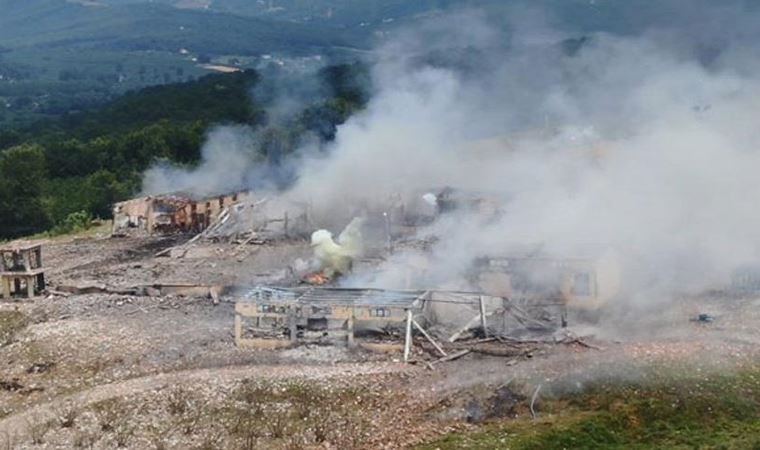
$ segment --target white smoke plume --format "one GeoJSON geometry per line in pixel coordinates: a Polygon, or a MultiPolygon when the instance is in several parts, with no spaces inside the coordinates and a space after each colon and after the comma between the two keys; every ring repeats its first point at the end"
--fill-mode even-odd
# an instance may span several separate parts
{"type": "Polygon", "coordinates": [[[258,156],[252,129],[246,126],[221,126],[210,131],[202,148],[201,162],[198,166],[190,169],[169,164],[158,164],[146,171],[143,177],[143,190],[146,195],[180,192],[202,197],[243,189],[250,185],[252,177],[256,175],[261,158],[258,156]]]}
{"type": "MultiPolygon", "coordinates": [[[[499,198],[506,207],[498,220],[486,223],[474,215],[462,215],[433,225],[440,240],[434,249],[436,279],[425,283],[441,283],[462,270],[474,257],[506,250],[517,244],[539,244],[552,253],[571,256],[590,245],[610,246],[622,255],[627,272],[627,287],[639,301],[657,301],[676,291],[704,289],[725,282],[734,267],[758,260],[760,245],[760,213],[755,206],[760,194],[756,176],[760,167],[759,133],[756,123],[760,117],[760,72],[750,70],[754,47],[722,30],[721,51],[706,63],[691,40],[692,30],[657,29],[633,36],[595,34],[574,51],[528,36],[516,36],[505,46],[506,35],[477,13],[468,13],[405,33],[382,49],[373,77],[378,90],[366,109],[341,127],[327,158],[307,161],[289,196],[311,200],[317,209],[329,210],[339,204],[371,204],[399,192],[410,193],[446,186],[486,193],[499,198]],[[455,54],[467,62],[465,70],[425,59],[431,54],[455,54]]],[[[728,12],[739,18],[745,13],[737,8],[728,12]]],[[[562,38],[562,32],[552,31],[545,35],[562,38]]]]}
{"type": "MultiPolygon", "coordinates": [[[[420,287],[437,287],[463,272],[474,257],[508,251],[516,245],[539,246],[550,253],[572,257],[593,246],[613,248],[623,257],[627,287],[638,302],[654,302],[681,291],[695,291],[724,283],[735,268],[760,258],[760,214],[754,206],[760,193],[756,179],[760,163],[759,134],[760,78],[757,61],[760,13],[741,1],[715,2],[674,0],[662,3],[663,15],[648,5],[643,16],[656,18],[649,30],[643,20],[631,21],[618,35],[610,25],[602,32],[571,30],[546,11],[506,9],[507,25],[501,16],[475,11],[437,17],[401,31],[377,49],[372,81],[376,91],[366,109],[341,126],[327,152],[298,151],[299,179],[285,197],[311,203],[315,213],[333,217],[336,209],[378,206],[396,194],[417,195],[447,186],[499,199],[504,208],[497,220],[486,221],[473,214],[451,215],[423,231],[439,238],[433,250],[432,278],[416,280],[420,287]]],[[[263,170],[255,150],[255,133],[246,128],[220,128],[210,133],[200,166],[190,171],[157,166],[146,173],[145,188],[148,193],[183,190],[201,194],[255,185],[263,170]]],[[[388,288],[407,275],[403,265],[418,257],[399,253],[377,282],[388,288]]],[[[562,11],[573,14],[582,2],[574,2],[562,11]]],[[[585,6],[578,17],[598,13],[585,6]]],[[[285,111],[299,110],[287,101],[285,111]]]]}
{"type": "MultiPolygon", "coordinates": [[[[329,94],[328,89],[319,78],[318,72],[324,63],[317,61],[307,67],[297,67],[290,69],[269,68],[264,71],[260,82],[253,87],[251,96],[257,107],[265,110],[265,123],[255,126],[233,125],[217,126],[208,131],[201,149],[201,161],[194,167],[178,166],[167,161],[155,164],[143,174],[143,194],[148,195],[180,192],[202,197],[252,188],[259,190],[273,189],[277,183],[290,176],[295,155],[287,155],[287,148],[292,144],[286,130],[305,106],[326,98],[329,94]]],[[[305,152],[307,145],[318,146],[317,138],[304,132],[298,139],[305,152]]]]}

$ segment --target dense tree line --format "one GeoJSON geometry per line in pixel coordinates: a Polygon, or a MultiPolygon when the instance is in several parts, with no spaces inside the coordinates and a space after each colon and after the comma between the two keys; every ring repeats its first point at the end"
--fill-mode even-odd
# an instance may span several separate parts
{"type": "Polygon", "coordinates": [[[317,135],[324,141],[333,139],[337,126],[367,102],[367,68],[359,64],[326,67],[318,73],[319,81],[327,87],[326,94],[309,102],[288,121],[274,124],[268,120],[267,105],[251,99],[250,91],[262,78],[256,71],[210,75],[194,81],[148,88],[127,94],[109,104],[91,111],[33,124],[24,129],[0,130],[0,239],[25,235],[67,225],[73,218],[90,217],[110,218],[112,204],[140,192],[141,173],[158,159],[191,166],[199,162],[205,132],[213,124],[247,124],[255,127],[261,135],[259,151],[276,164],[275,149],[278,158],[294,149],[304,134],[317,135]]]}

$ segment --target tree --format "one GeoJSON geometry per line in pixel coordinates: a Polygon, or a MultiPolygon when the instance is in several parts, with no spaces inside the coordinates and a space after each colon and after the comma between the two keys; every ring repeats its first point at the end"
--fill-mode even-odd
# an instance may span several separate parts
{"type": "Polygon", "coordinates": [[[129,191],[117,178],[114,174],[106,170],[101,170],[89,176],[86,181],[85,186],[88,192],[89,202],[87,210],[99,218],[112,218],[112,205],[128,197],[129,191]]]}
{"type": "Polygon", "coordinates": [[[126,159],[132,163],[132,168],[139,170],[145,170],[154,159],[170,157],[172,151],[165,139],[167,123],[163,122],[149,126],[137,131],[132,132],[125,136],[122,151],[126,159]]]}
{"type": "Polygon", "coordinates": [[[39,232],[49,226],[49,220],[43,208],[42,198],[43,184],[47,175],[44,152],[39,145],[20,145],[7,150],[0,155],[0,231],[1,237],[14,237],[39,232]]]}
{"type": "Polygon", "coordinates": [[[50,175],[54,177],[65,177],[86,175],[97,169],[97,150],[91,145],[85,144],[76,139],[70,139],[63,141],[56,141],[46,146],[46,157],[50,175]]]}
{"type": "Polygon", "coordinates": [[[0,150],[19,144],[22,140],[21,134],[13,130],[0,130],[0,150]]]}

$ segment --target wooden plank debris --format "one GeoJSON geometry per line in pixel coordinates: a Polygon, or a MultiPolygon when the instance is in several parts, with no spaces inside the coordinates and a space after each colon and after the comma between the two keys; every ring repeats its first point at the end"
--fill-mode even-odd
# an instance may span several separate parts
{"type": "Polygon", "coordinates": [[[434,365],[442,362],[446,362],[455,360],[460,358],[472,352],[472,349],[463,349],[463,350],[456,352],[440,358],[432,362],[431,365],[434,365]]]}
{"type": "Polygon", "coordinates": [[[475,325],[481,318],[481,313],[475,316],[464,326],[456,332],[449,338],[449,342],[454,342],[461,337],[461,335],[467,331],[475,325]]]}
{"type": "Polygon", "coordinates": [[[412,318],[412,323],[423,335],[436,349],[443,356],[447,356],[446,352],[442,349],[434,339],[421,327],[417,321],[412,318]]]}
{"type": "Polygon", "coordinates": [[[215,305],[219,304],[220,301],[219,296],[219,290],[217,287],[213,286],[209,288],[209,296],[212,300],[212,303],[215,305]]]}
{"type": "Polygon", "coordinates": [[[479,322],[484,323],[484,317],[491,316],[498,313],[502,311],[502,309],[498,309],[490,312],[486,312],[482,313],[480,312],[476,315],[461,328],[453,334],[448,340],[450,342],[454,342],[461,337],[462,333],[463,334],[473,327],[479,322]]]}

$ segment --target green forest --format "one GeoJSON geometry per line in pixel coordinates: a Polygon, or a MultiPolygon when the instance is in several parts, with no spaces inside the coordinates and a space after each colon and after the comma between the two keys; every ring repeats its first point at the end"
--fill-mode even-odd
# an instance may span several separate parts
{"type": "Polygon", "coordinates": [[[213,125],[247,124],[267,138],[259,140],[257,151],[266,157],[269,145],[276,145],[278,152],[295,150],[301,136],[316,134],[323,142],[334,138],[335,128],[366,103],[368,95],[367,68],[361,63],[327,66],[305,81],[286,77],[289,83],[319,85],[318,93],[304,100],[302,108],[286,120],[273,121],[267,110],[277,100],[276,95],[253,95],[257,87],[277,83],[281,74],[275,71],[263,73],[251,70],[234,73],[208,75],[193,81],[151,87],[128,93],[105,105],[76,114],[40,121],[15,129],[0,129],[0,240],[43,232],[64,233],[82,225],[95,218],[110,218],[113,203],[140,193],[142,173],[152,164],[162,160],[191,167],[199,162],[205,134],[213,125]]]}

